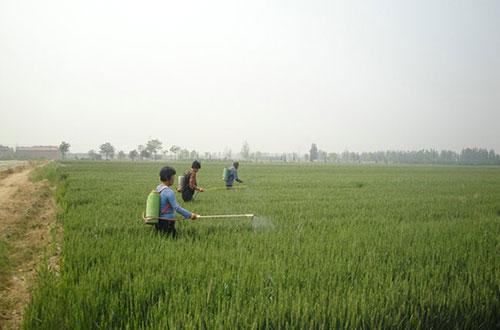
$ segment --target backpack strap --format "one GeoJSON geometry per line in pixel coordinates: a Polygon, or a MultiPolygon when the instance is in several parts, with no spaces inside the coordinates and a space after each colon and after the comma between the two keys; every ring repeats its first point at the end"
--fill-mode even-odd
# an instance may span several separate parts
{"type": "Polygon", "coordinates": [[[189,183],[191,175],[191,171],[190,170],[188,171],[184,174],[183,181],[184,181],[183,184],[183,190],[184,190],[189,187],[189,183]]]}
{"type": "MultiPolygon", "coordinates": [[[[160,214],[163,214],[167,212],[170,207],[170,205],[168,201],[167,199],[167,201],[164,208],[161,210],[160,214]]],[[[169,187],[165,186],[163,188],[162,187],[158,193],[161,194],[164,190],[168,188],[169,187]]]]}

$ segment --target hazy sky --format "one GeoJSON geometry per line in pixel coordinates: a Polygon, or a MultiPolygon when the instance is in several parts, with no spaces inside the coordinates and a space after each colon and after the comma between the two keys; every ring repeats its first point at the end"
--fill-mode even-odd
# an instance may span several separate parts
{"type": "Polygon", "coordinates": [[[218,151],[228,147],[237,152],[246,139],[252,150],[305,152],[313,141],[326,151],[438,148],[457,150],[469,146],[493,148],[500,153],[500,0],[439,1],[435,0],[395,1],[303,1],[297,0],[201,1],[52,1],[0,0],[0,145],[57,145],[62,139],[71,142],[73,152],[85,152],[107,141],[126,152],[150,138],[157,138],[167,144],[205,151],[218,151]]]}

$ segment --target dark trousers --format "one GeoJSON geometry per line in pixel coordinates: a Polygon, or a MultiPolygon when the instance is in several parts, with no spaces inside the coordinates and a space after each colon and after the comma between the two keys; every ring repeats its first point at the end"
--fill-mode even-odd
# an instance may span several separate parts
{"type": "Polygon", "coordinates": [[[175,228],[175,221],[171,221],[159,220],[158,224],[155,225],[157,232],[163,234],[172,235],[172,237],[176,237],[177,236],[177,232],[175,228]]]}
{"type": "Polygon", "coordinates": [[[186,188],[182,190],[182,197],[185,202],[188,202],[193,200],[193,198],[195,191],[194,189],[186,188]]]}

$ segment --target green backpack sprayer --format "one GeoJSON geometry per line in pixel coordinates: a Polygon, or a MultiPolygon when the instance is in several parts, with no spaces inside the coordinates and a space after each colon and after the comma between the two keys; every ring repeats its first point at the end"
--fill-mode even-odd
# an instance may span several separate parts
{"type": "Polygon", "coordinates": [[[224,167],[223,172],[222,178],[224,181],[228,181],[230,174],[230,170],[226,167],[224,167]]]}
{"type": "Polygon", "coordinates": [[[155,190],[152,190],[149,194],[147,198],[146,207],[146,211],[145,216],[143,212],[143,219],[146,224],[157,224],[159,219],[160,219],[160,193],[155,190]]]}
{"type": "MultiPolygon", "coordinates": [[[[145,224],[152,225],[158,224],[159,219],[168,220],[160,217],[160,195],[161,191],[157,192],[156,190],[152,190],[149,194],[147,198],[146,205],[146,211],[142,216],[145,224]]],[[[211,215],[199,216],[198,219],[212,219],[235,218],[249,218],[253,220],[255,216],[254,214],[232,214],[228,215],[211,215]]],[[[181,221],[186,219],[167,219],[170,221],[181,221]]]]}

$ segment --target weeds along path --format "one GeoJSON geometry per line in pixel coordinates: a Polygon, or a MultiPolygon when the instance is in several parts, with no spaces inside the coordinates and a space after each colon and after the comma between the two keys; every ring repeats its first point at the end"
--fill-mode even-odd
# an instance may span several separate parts
{"type": "MultiPolygon", "coordinates": [[[[61,230],[55,230],[55,206],[52,196],[52,189],[47,181],[32,182],[29,177],[36,169],[48,163],[39,163],[12,169],[0,176],[0,329],[15,329],[20,327],[24,309],[29,300],[29,289],[36,275],[36,269],[47,255],[48,247],[53,240],[52,236],[61,230]]],[[[57,255],[53,255],[49,263],[57,271],[57,255]]]]}

